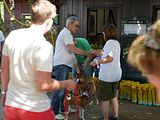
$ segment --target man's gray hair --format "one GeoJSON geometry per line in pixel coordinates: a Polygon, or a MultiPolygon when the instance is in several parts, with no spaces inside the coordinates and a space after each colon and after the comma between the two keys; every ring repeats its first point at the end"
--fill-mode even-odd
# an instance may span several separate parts
{"type": "Polygon", "coordinates": [[[67,26],[75,22],[76,21],[80,21],[78,17],[74,16],[70,16],[66,21],[66,26],[67,26]]]}

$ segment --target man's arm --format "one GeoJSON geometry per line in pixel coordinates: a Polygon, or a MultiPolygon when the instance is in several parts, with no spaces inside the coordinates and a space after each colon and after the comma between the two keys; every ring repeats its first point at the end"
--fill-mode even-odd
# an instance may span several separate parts
{"type": "MultiPolygon", "coordinates": [[[[73,65],[75,67],[76,71],[76,75],[79,75],[81,74],[80,68],[79,68],[77,60],[76,59],[73,65]]],[[[75,76],[77,77],[79,76],[75,76]]]]}
{"type": "Polygon", "coordinates": [[[38,89],[38,90],[43,91],[54,91],[60,89],[65,88],[70,91],[71,90],[73,90],[75,88],[76,84],[73,80],[69,80],[59,81],[56,80],[51,78],[51,73],[49,72],[37,71],[36,74],[36,78],[38,86],[37,85],[38,89]]]}
{"type": "Polygon", "coordinates": [[[68,44],[67,46],[69,49],[70,50],[76,54],[84,55],[88,55],[89,53],[89,51],[82,50],[78,48],[76,48],[74,44],[68,44]]]}

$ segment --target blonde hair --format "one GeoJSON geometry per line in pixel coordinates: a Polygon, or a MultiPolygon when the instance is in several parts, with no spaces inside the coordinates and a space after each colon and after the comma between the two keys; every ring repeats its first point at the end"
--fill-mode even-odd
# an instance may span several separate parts
{"type": "Polygon", "coordinates": [[[54,5],[50,2],[46,0],[37,0],[37,2],[35,2],[32,6],[32,11],[31,9],[32,17],[32,22],[35,24],[41,24],[47,20],[48,18],[52,18],[53,16],[53,19],[56,15],[56,6],[54,5]]]}
{"type": "Polygon", "coordinates": [[[129,48],[128,60],[129,64],[134,67],[138,69],[143,72],[143,73],[148,74],[155,72],[159,72],[160,70],[160,49],[154,48],[155,46],[145,44],[145,43],[147,40],[149,35],[149,39],[148,41],[155,41],[158,46],[160,46],[160,43],[156,42],[156,41],[160,39],[160,21],[159,19],[152,27],[152,31],[148,33],[141,35],[136,38],[131,45],[130,50],[129,48]]]}
{"type": "Polygon", "coordinates": [[[154,23],[156,24],[153,24],[152,29],[153,32],[152,33],[153,38],[158,42],[160,43],[160,20],[159,20],[154,23]]]}

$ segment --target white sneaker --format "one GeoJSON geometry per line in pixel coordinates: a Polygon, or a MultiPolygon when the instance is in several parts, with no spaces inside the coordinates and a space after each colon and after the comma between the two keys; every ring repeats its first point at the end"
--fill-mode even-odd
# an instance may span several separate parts
{"type": "Polygon", "coordinates": [[[58,120],[64,120],[64,116],[62,114],[58,114],[54,117],[58,120]]]}
{"type": "Polygon", "coordinates": [[[64,112],[66,111],[62,112],[64,111],[59,111],[60,114],[66,113],[64,112]]]}
{"type": "Polygon", "coordinates": [[[70,107],[69,110],[70,113],[72,113],[76,112],[76,109],[74,109],[70,107]]]}

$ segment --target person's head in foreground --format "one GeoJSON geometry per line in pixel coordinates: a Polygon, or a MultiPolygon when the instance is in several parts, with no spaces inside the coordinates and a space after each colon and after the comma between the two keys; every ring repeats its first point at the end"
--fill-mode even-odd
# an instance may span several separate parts
{"type": "Polygon", "coordinates": [[[130,65],[136,68],[144,73],[147,78],[148,78],[149,82],[155,86],[157,90],[157,94],[160,101],[160,20],[157,21],[157,22],[152,25],[151,29],[148,33],[141,35],[137,38],[133,42],[131,45],[128,56],[128,61],[130,65]]]}
{"type": "Polygon", "coordinates": [[[55,5],[50,3],[49,1],[45,0],[39,0],[33,4],[32,7],[31,13],[32,17],[32,24],[37,25],[42,25],[43,27],[42,31],[43,30],[45,29],[45,33],[49,31],[51,28],[54,21],[54,19],[56,15],[56,7],[55,5]]]}

